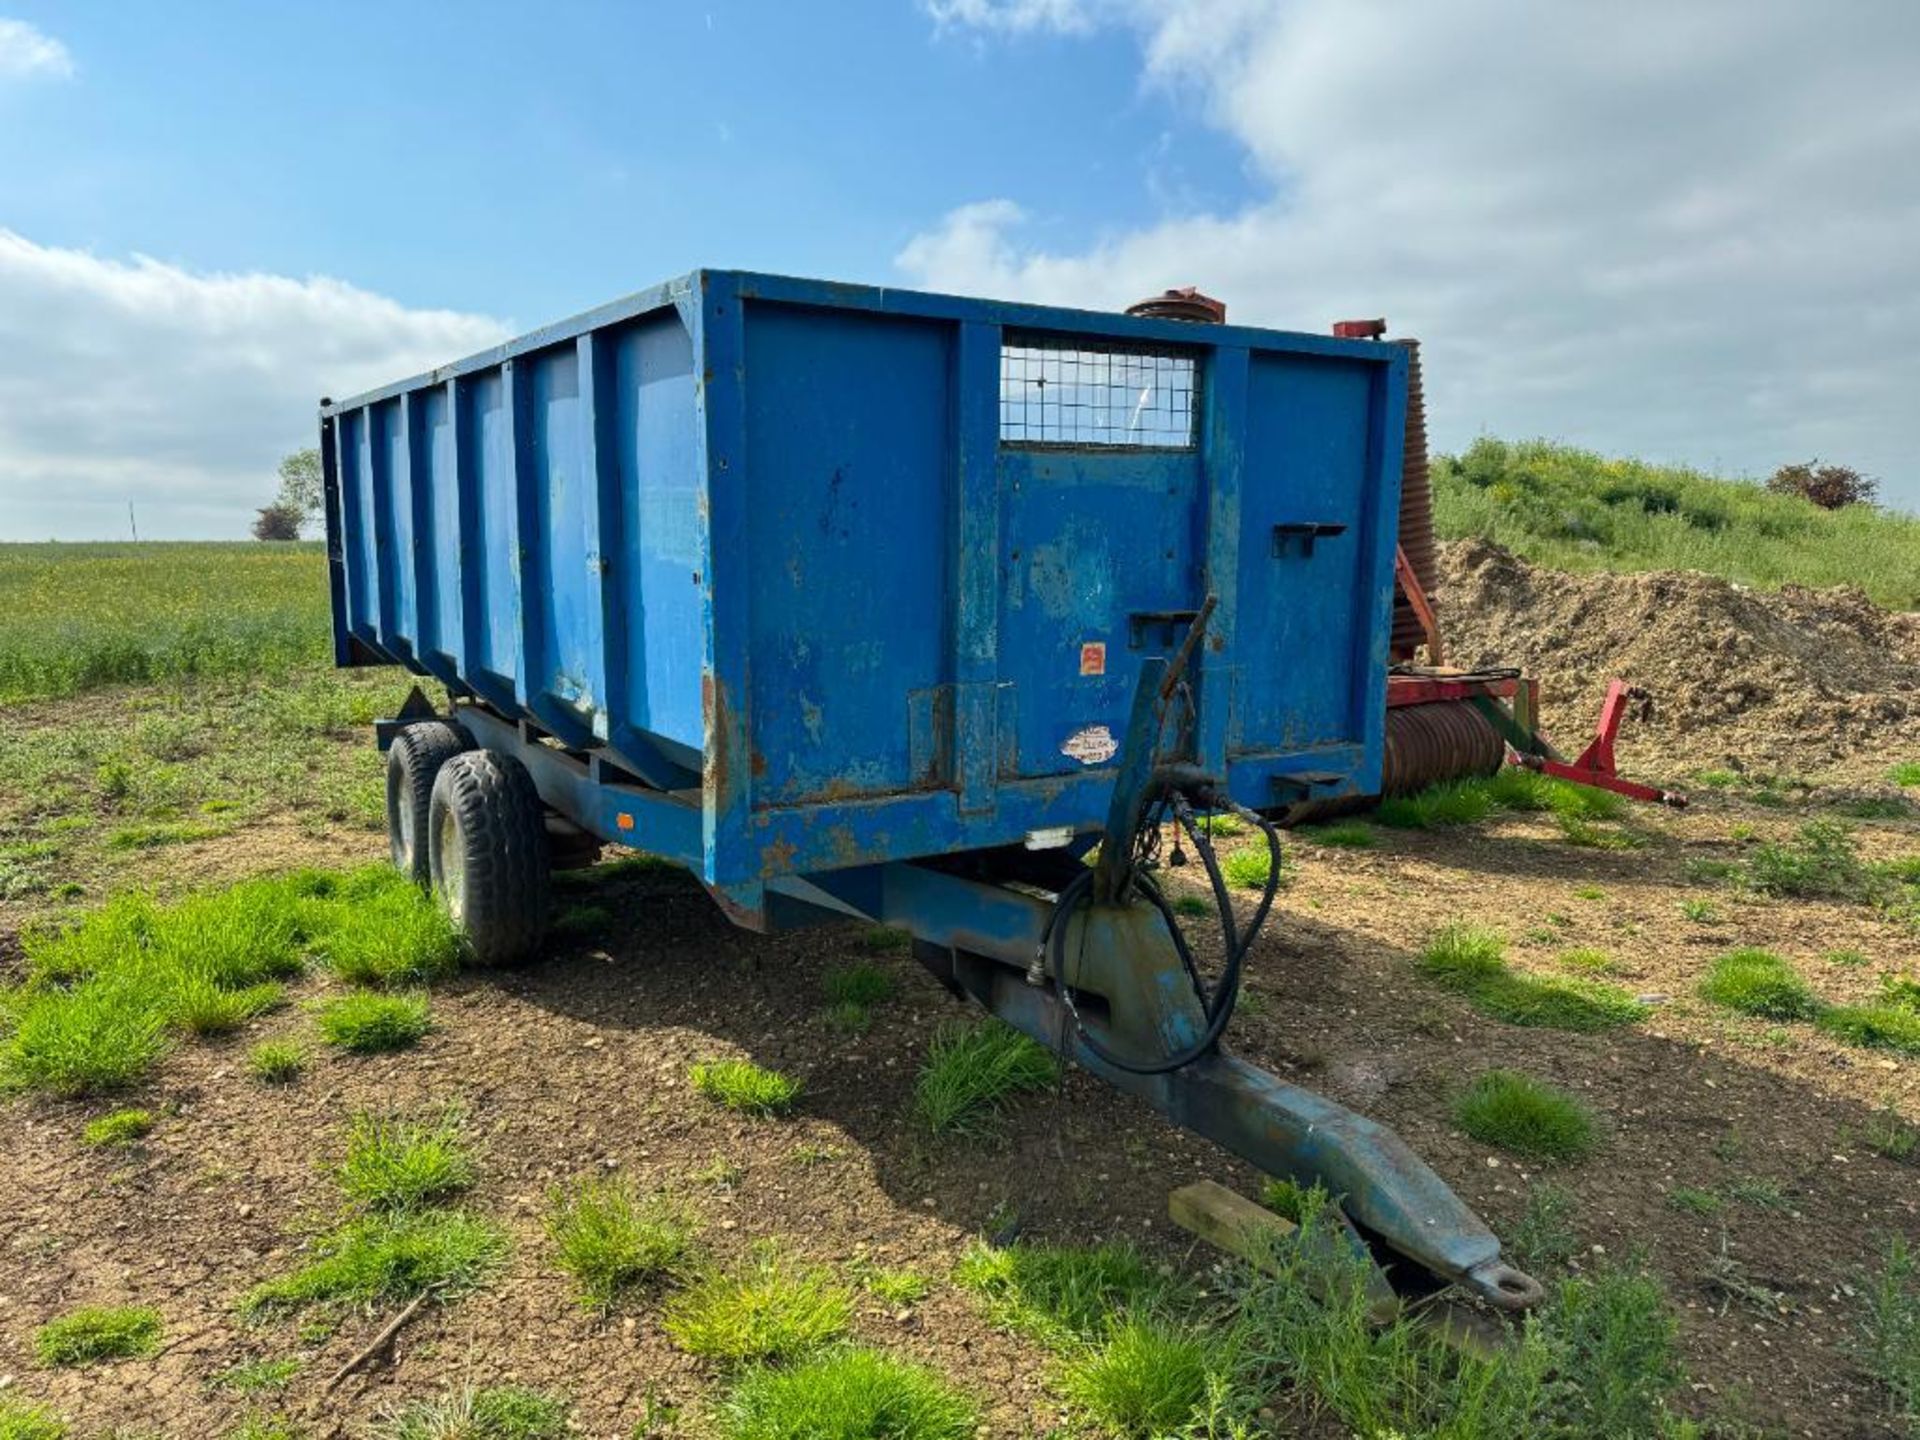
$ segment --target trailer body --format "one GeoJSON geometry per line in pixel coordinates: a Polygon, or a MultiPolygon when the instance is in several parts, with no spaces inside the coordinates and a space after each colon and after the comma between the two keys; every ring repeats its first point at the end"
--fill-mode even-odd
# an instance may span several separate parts
{"type": "Polygon", "coordinates": [[[1376,790],[1379,779],[1406,369],[1402,347],[1224,325],[1200,325],[721,271],[702,271],[410,380],[323,407],[321,421],[337,661],[402,664],[592,762],[578,820],[600,836],[671,857],[752,910],[758,889],[774,879],[1097,831],[1141,658],[1169,651],[1208,592],[1220,600],[1192,683],[1193,756],[1251,807],[1376,790]]]}

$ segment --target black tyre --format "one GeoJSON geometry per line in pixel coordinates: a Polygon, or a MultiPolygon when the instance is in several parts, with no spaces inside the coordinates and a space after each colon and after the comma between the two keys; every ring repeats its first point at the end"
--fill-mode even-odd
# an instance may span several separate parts
{"type": "Polygon", "coordinates": [[[492,750],[469,750],[444,762],[433,787],[426,833],[432,887],[468,940],[470,960],[485,967],[525,961],[537,950],[546,928],[550,889],[549,851],[542,804],[529,772],[516,758],[492,750]]]}
{"type": "Polygon", "coordinates": [[[430,883],[430,867],[425,837],[428,833],[430,801],[437,773],[446,761],[472,747],[472,740],[463,727],[445,721],[426,721],[405,726],[389,746],[386,782],[386,813],[391,855],[394,865],[424,887],[430,883]]]}

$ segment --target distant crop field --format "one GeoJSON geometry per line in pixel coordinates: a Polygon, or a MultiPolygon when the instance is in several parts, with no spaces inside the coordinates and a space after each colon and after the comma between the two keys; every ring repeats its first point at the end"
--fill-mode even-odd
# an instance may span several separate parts
{"type": "Polygon", "coordinates": [[[0,544],[0,703],[73,694],[98,687],[192,676],[258,675],[323,661],[331,653],[324,548],[319,544],[196,543],[0,544]]]}
{"type": "Polygon", "coordinates": [[[1920,517],[1867,504],[1826,511],[1800,498],[1770,493],[1754,482],[1716,478],[1693,470],[1612,457],[1546,441],[1510,442],[1484,437],[1457,457],[1441,457],[1434,470],[1435,525],[1441,538],[1481,537],[1499,543],[1534,563],[1561,569],[1618,571],[1691,570],[1714,574],[1754,587],[1857,585],[1879,604],[1896,609],[1920,609],[1920,517]]]}

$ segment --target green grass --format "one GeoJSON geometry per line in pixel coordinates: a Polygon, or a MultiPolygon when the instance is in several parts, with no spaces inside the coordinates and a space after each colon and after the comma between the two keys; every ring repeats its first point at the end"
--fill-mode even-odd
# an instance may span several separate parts
{"type": "Polygon", "coordinates": [[[1223,857],[1220,863],[1222,875],[1229,886],[1240,889],[1263,890],[1272,872],[1272,857],[1266,845],[1262,843],[1237,850],[1223,857]]]}
{"type": "Polygon", "coordinates": [[[508,1240],[498,1226],[463,1212],[430,1210],[414,1213],[376,1212],[351,1221],[315,1244],[315,1258],[288,1275],[253,1288],[240,1302],[243,1313],[255,1316],[291,1312],[313,1304],[403,1302],[428,1292],[443,1300],[478,1286],[505,1256],[508,1240]]]}
{"type": "Polygon", "coordinates": [[[323,1002],[315,1011],[321,1038],[328,1044],[353,1053],[384,1053],[411,1047],[427,1034],[431,1027],[428,1001],[424,995],[358,991],[323,1002]]]}
{"type": "Polygon", "coordinates": [[[1494,1069],[1477,1076],[1460,1095],[1454,1107],[1454,1119],[1469,1136],[1527,1158],[1554,1161],[1573,1161],[1586,1157],[1598,1143],[1597,1128],[1591,1112],[1575,1098],[1529,1076],[1514,1071],[1494,1069]]]}
{"type": "Polygon", "coordinates": [[[255,1395],[280,1391],[287,1387],[302,1368],[303,1362],[298,1356],[265,1357],[233,1366],[216,1377],[213,1383],[217,1388],[244,1395],[255,1395]]]}
{"type": "Polygon", "coordinates": [[[142,1109],[124,1109],[99,1117],[88,1123],[83,1132],[83,1138],[88,1145],[98,1147],[123,1148],[131,1146],[151,1132],[156,1124],[150,1111],[142,1109]]]}
{"type": "Polygon", "coordinates": [[[519,1385],[469,1387],[436,1399],[414,1401],[387,1413],[369,1432],[374,1440],[561,1440],[572,1432],[569,1423],[569,1403],[544,1391],[519,1385]]]}
{"type": "Polygon", "coordinates": [[[1576,947],[1559,952],[1555,957],[1555,963],[1565,968],[1588,974],[1605,974],[1613,972],[1618,967],[1606,951],[1591,947],[1576,947]]]}
{"type": "Polygon", "coordinates": [[[1138,1252],[1125,1244],[1079,1247],[1023,1242],[999,1248],[977,1241],[964,1254],[955,1271],[955,1283],[981,1297],[990,1320],[998,1326],[1055,1346],[1096,1339],[1118,1312],[1147,1307],[1168,1288],[1138,1252]]]}
{"type": "Polygon", "coordinates": [[[1611,792],[1593,789],[1510,765],[1489,776],[1475,776],[1442,782],[1410,795],[1387,797],[1376,809],[1372,818],[1382,825],[1402,829],[1436,830],[1480,823],[1501,812],[1553,814],[1569,841],[1612,846],[1636,843],[1632,838],[1599,829],[1595,822],[1619,820],[1627,812],[1624,800],[1611,792]]]}
{"type": "Polygon", "coordinates": [[[1812,1019],[1819,1013],[1820,1005],[1809,986],[1782,957],[1763,949],[1743,948],[1717,957],[1697,991],[1708,1002],[1751,1015],[1776,1020],[1812,1019]]]}
{"type": "Polygon", "coordinates": [[[1135,1440],[1181,1433],[1199,1414],[1212,1388],[1225,1380],[1223,1357],[1204,1333],[1164,1320],[1134,1314],[1119,1321],[1103,1340],[1072,1355],[1064,1364],[1060,1386],[1067,1399],[1106,1433],[1135,1440]]]}
{"type": "Polygon", "coordinates": [[[1859,585],[1881,605],[1901,609],[1920,607],[1920,574],[1911,557],[1920,551],[1920,519],[1864,505],[1829,512],[1793,496],[1774,495],[1752,481],[1718,479],[1697,471],[1618,459],[1546,441],[1510,442],[1482,438],[1457,457],[1439,457],[1433,469],[1435,527],[1442,539],[1476,536],[1494,540],[1537,564],[1574,571],[1699,570],[1767,590],[1791,583],[1812,586],[1859,585]]]}
{"type": "Polygon", "coordinates": [[[671,1340],[686,1353],[727,1365],[792,1360],[815,1350],[845,1334],[851,1314],[852,1296],[825,1271],[796,1265],[763,1250],[738,1271],[710,1273],[696,1280],[667,1303],[662,1323],[671,1340]]]}
{"type": "MultiPolygon", "coordinates": [[[[1636,1269],[1605,1269],[1561,1280],[1530,1324],[1492,1353],[1457,1349],[1407,1318],[1376,1326],[1368,1313],[1364,1277],[1367,1260],[1346,1247],[1274,1244],[1259,1269],[1231,1271],[1226,1302],[1233,1314],[1229,1344],[1237,1383],[1222,1407],[1230,1419],[1254,1397],[1290,1390],[1305,1409],[1325,1416],[1329,1433],[1453,1440],[1514,1436],[1575,1440],[1601,1436],[1681,1436],[1666,1405],[1684,1378],[1678,1367],[1674,1321],[1657,1284],[1636,1269]]],[[[1325,1225],[1325,1197],[1315,1193],[1306,1224],[1325,1225]]],[[[1213,1433],[1239,1434],[1227,1424],[1213,1433]]]]}
{"type": "Polygon", "coordinates": [[[1564,1187],[1546,1182],[1529,1185],[1525,1207],[1507,1235],[1505,1248],[1513,1263],[1532,1270],[1567,1265],[1580,1248],[1572,1220],[1574,1201],[1572,1193],[1564,1187]]]}
{"type": "Polygon", "coordinates": [[[722,1440],[972,1440],[980,1421],[975,1405],[929,1368],[870,1349],[847,1346],[789,1368],[756,1367],[734,1384],[718,1408],[717,1427],[722,1440]]]}
{"type": "Polygon", "coordinates": [[[1858,1135],[1862,1143],[1879,1155],[1894,1161],[1907,1161],[1920,1151],[1920,1128],[1910,1125],[1891,1109],[1881,1109],[1874,1112],[1858,1135]]]}
{"type": "Polygon", "coordinates": [[[399,1211],[416,1210],[445,1201],[471,1187],[478,1172],[463,1142],[461,1117],[451,1109],[430,1123],[359,1113],[349,1121],[346,1155],[333,1174],[342,1192],[351,1203],[366,1210],[399,1211]]]}
{"type": "Polygon", "coordinates": [[[1484,781],[1468,779],[1441,783],[1411,795],[1386,797],[1372,815],[1378,823],[1392,828],[1430,830],[1477,824],[1491,817],[1497,807],[1484,781]]]}
{"type": "Polygon", "coordinates": [[[1853,900],[1872,899],[1876,878],[1859,856],[1851,828],[1832,821],[1814,821],[1803,825],[1792,839],[1758,845],[1741,869],[1741,876],[1752,889],[1775,896],[1853,900]]]}
{"type": "Polygon", "coordinates": [[[1920,761],[1898,763],[1888,770],[1888,778],[1891,783],[1905,787],[1920,787],[1920,761]]]}
{"type": "Polygon", "coordinates": [[[802,1082],[777,1071],[761,1067],[744,1060],[729,1059],[695,1064],[689,1070],[690,1081],[698,1093],[730,1110],[763,1118],[784,1115],[792,1109],[802,1091],[802,1082]]]}
{"type": "Polygon", "coordinates": [[[1907,1240],[1896,1234],[1887,1239],[1879,1269],[1859,1277],[1864,1303],[1858,1354],[1867,1369],[1885,1389],[1892,1413],[1906,1425],[1910,1434],[1920,1434],[1920,1267],[1907,1240]]]}
{"type": "Polygon", "coordinates": [[[332,921],[314,947],[318,955],[342,979],[357,985],[398,988],[425,985],[451,976],[460,966],[462,941],[451,917],[398,871],[385,867],[359,873],[326,900],[343,912],[329,917],[332,921]]]}
{"type": "Polygon", "coordinates": [[[268,677],[299,665],[324,664],[331,654],[324,549],[318,542],[281,545],[198,543],[86,544],[0,544],[0,703],[192,676],[268,677]]]}
{"type": "Polygon", "coordinates": [[[1715,925],[1722,923],[1724,917],[1718,908],[1712,901],[1702,898],[1690,898],[1679,903],[1679,909],[1684,918],[1696,924],[1715,925]]]}
{"type": "Polygon", "coordinates": [[[1830,1007],[1820,1013],[1816,1022],[1820,1029],[1848,1043],[1866,1048],[1881,1049],[1908,1055],[1920,1055],[1920,1011],[1904,1004],[1880,1002],[1830,1007]]]}
{"type": "Polygon", "coordinates": [[[65,1440],[69,1433],[67,1425],[46,1408],[0,1393],[0,1440],[65,1440]]]}
{"type": "Polygon", "coordinates": [[[1716,1213],[1722,1206],[1723,1202],[1720,1196],[1711,1190],[1688,1186],[1675,1186],[1667,1194],[1667,1203],[1671,1208],[1687,1213],[1704,1216],[1716,1213]]]}
{"type": "Polygon", "coordinates": [[[1377,845],[1379,836],[1373,826],[1357,819],[1320,825],[1301,827],[1297,833],[1304,839],[1327,847],[1347,849],[1370,849],[1377,845]]]}
{"type": "Polygon", "coordinates": [[[878,965],[863,961],[832,967],[822,978],[822,992],[830,1005],[852,1005],[867,1008],[886,1001],[893,995],[895,987],[891,973],[878,965]]]}
{"type": "Polygon", "coordinates": [[[1421,953],[1420,968],[1429,978],[1464,995],[1478,1011],[1507,1023],[1588,1033],[1630,1024],[1644,1017],[1646,1009],[1620,988],[1589,978],[1538,977],[1509,970],[1504,957],[1504,942],[1497,932],[1481,927],[1454,922],[1435,932],[1421,953]]]}
{"type": "Polygon", "coordinates": [[[73,1366],[148,1355],[158,1348],[163,1328],[159,1312],[149,1307],[102,1307],[77,1310],[39,1327],[34,1334],[34,1353],[42,1366],[73,1366]]]}
{"type": "Polygon", "coordinates": [[[978,1135],[996,1130],[1009,1103],[1018,1095],[1047,1088],[1056,1082],[1060,1071],[1052,1053],[1002,1021],[989,1019],[970,1024],[950,1022],[936,1030],[915,1085],[912,1114],[923,1130],[934,1135],[978,1135]]]}
{"type": "Polygon", "coordinates": [[[904,1269],[892,1269],[875,1267],[864,1270],[859,1277],[862,1288],[884,1304],[897,1307],[909,1306],[923,1301],[931,1292],[931,1283],[927,1277],[915,1271],[904,1269]]]}
{"type": "Polygon", "coordinates": [[[1450,985],[1464,985],[1503,973],[1506,967],[1503,938],[1497,931],[1461,922],[1451,922],[1434,933],[1422,950],[1419,967],[1428,977],[1450,985]]]}
{"type": "Polygon", "coordinates": [[[0,1008],[12,1012],[13,1028],[0,1042],[0,1085],[78,1096],[121,1089],[146,1077],[179,1037],[227,1034],[284,1000],[283,981],[302,974],[310,952],[342,947],[384,945],[391,955],[418,954],[407,921],[435,913],[433,904],[388,867],[371,867],[345,876],[309,871],[249,880],[217,892],[189,894],[165,906],[142,894],[122,894],[70,924],[26,932],[25,978],[0,992],[0,1008]]]}
{"type": "Polygon", "coordinates": [[[283,1416],[252,1413],[244,1418],[237,1427],[225,1434],[222,1440],[308,1440],[308,1431],[296,1422],[283,1416]]]}
{"type": "Polygon", "coordinates": [[[869,926],[859,932],[853,939],[854,947],[871,954],[901,954],[911,949],[912,939],[910,932],[894,926],[869,926]]]}
{"type": "Polygon", "coordinates": [[[255,1080],[267,1085],[282,1085],[290,1083],[299,1077],[306,1063],[306,1053],[303,1046],[294,1041],[267,1041],[254,1046],[248,1053],[247,1060],[248,1071],[255,1080]]]}
{"type": "Polygon", "coordinates": [[[598,1310],[610,1308],[624,1291],[679,1274],[690,1258],[693,1240],[693,1222],[676,1206],[661,1197],[639,1198],[626,1180],[614,1178],[588,1177],[551,1191],[546,1225],[560,1267],[574,1279],[582,1305],[598,1310]]]}

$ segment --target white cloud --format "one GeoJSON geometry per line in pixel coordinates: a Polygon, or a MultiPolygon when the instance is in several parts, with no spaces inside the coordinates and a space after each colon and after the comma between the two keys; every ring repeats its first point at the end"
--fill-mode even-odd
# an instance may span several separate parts
{"type": "Polygon", "coordinates": [[[72,58],[64,44],[24,21],[0,17],[0,79],[46,76],[57,78],[69,78],[75,73],[72,58]]]}
{"type": "MultiPolygon", "coordinates": [[[[1193,89],[1210,119],[1244,145],[1262,193],[1240,211],[1173,218],[1078,250],[1050,251],[1021,243],[1021,196],[964,206],[902,250],[897,264],[917,281],[942,288],[1109,307],[1174,284],[1193,283],[1228,300],[1234,320],[1316,330],[1343,316],[1387,313],[1395,331],[1426,340],[1437,441],[1457,447],[1479,432],[1552,435],[1602,448],[1751,473],[1816,454],[1878,473],[1891,499],[1920,505],[1920,164],[1920,6],[1881,0],[1835,9],[1771,0],[1543,7],[1521,0],[1411,6],[1380,0],[1087,1],[1073,17],[1130,25],[1140,38],[1144,84],[1193,89]]],[[[1015,29],[996,12],[976,25],[1015,29]]]]}
{"type": "Polygon", "coordinates": [[[1087,0],[924,0],[926,10],[939,26],[998,31],[1015,34],[1037,31],[1079,33],[1092,29],[1095,21],[1094,6],[1087,0]]]}
{"type": "Polygon", "coordinates": [[[135,504],[143,537],[240,537],[257,506],[272,498],[276,461],[290,450],[314,443],[316,402],[323,393],[342,396],[443,363],[506,338],[506,327],[492,318],[449,311],[417,310],[326,276],[300,279],[268,274],[199,274],[140,255],[124,262],[38,244],[0,228],[0,539],[124,537],[128,502],[135,504]]]}

